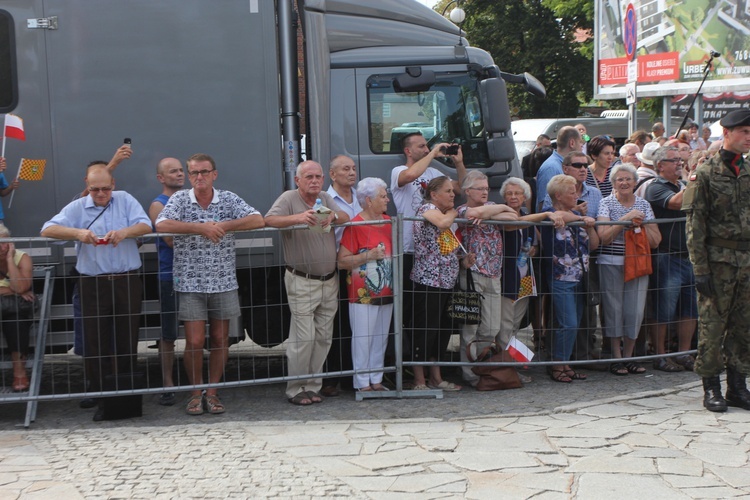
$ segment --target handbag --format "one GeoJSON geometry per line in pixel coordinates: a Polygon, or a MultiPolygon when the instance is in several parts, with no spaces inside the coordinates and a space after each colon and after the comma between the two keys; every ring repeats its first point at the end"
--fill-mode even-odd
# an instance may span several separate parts
{"type": "Polygon", "coordinates": [[[34,301],[28,301],[19,295],[4,295],[0,296],[0,311],[2,315],[31,316],[33,315],[38,305],[38,297],[35,295],[34,301]]]}
{"type": "Polygon", "coordinates": [[[503,349],[495,342],[491,342],[478,354],[476,358],[473,357],[471,348],[474,343],[483,341],[473,340],[466,346],[466,355],[468,360],[473,363],[478,363],[478,366],[472,367],[472,372],[479,376],[479,380],[474,388],[479,391],[487,391],[513,389],[523,387],[515,367],[507,366],[482,366],[481,363],[504,362],[516,362],[507,351],[503,349]]]}
{"type": "Polygon", "coordinates": [[[645,231],[640,227],[636,227],[631,230],[626,230],[624,235],[625,247],[624,281],[627,282],[639,277],[652,274],[652,264],[651,251],[645,231]]]}
{"type": "Polygon", "coordinates": [[[481,309],[483,297],[482,294],[476,291],[471,270],[467,268],[466,272],[467,290],[462,290],[457,286],[451,294],[447,302],[446,311],[449,317],[457,324],[470,325],[478,325],[481,321],[481,309]]]}

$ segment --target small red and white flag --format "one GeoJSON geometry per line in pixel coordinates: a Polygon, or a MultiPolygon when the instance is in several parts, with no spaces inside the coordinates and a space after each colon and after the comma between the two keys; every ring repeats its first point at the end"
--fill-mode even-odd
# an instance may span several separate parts
{"type": "Polygon", "coordinates": [[[511,357],[517,361],[524,363],[529,362],[534,358],[534,353],[524,344],[514,336],[508,341],[507,350],[511,357]]]}
{"type": "Polygon", "coordinates": [[[15,115],[11,114],[5,114],[4,133],[4,137],[17,139],[25,142],[25,134],[23,124],[23,120],[19,117],[15,115]]]}

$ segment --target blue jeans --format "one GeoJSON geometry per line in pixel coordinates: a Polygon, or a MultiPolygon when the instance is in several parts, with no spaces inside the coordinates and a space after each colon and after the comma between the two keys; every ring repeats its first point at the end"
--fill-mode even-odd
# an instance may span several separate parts
{"type": "Polygon", "coordinates": [[[656,318],[659,323],[668,323],[673,321],[677,318],[693,319],[697,318],[697,301],[695,287],[695,282],[692,265],[688,258],[681,258],[667,254],[656,254],[655,258],[656,290],[656,318]]]}
{"type": "Polygon", "coordinates": [[[552,301],[556,327],[554,331],[553,346],[553,361],[569,361],[575,343],[577,331],[583,311],[583,290],[580,282],[571,282],[552,280],[552,301]]]}

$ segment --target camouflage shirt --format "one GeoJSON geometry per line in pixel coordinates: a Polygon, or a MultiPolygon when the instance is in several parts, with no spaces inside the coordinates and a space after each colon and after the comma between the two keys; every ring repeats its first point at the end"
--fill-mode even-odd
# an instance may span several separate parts
{"type": "Polygon", "coordinates": [[[731,242],[745,243],[750,249],[750,171],[746,160],[739,168],[739,176],[734,171],[726,159],[734,154],[721,149],[720,154],[716,154],[693,172],[683,198],[682,210],[686,212],[687,224],[687,245],[696,276],[707,275],[711,273],[709,262],[720,262],[739,267],[750,266],[750,250],[743,250],[729,247],[731,242]]]}

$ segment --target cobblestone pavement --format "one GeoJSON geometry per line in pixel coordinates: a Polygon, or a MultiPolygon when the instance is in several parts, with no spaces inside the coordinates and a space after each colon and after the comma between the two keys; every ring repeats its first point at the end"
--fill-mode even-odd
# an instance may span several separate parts
{"type": "Polygon", "coordinates": [[[21,420],[23,405],[0,405],[0,499],[29,498],[249,498],[253,497],[312,498],[339,496],[351,498],[600,498],[624,496],[632,498],[713,498],[750,497],[748,461],[750,446],[750,412],[732,408],[725,415],[706,412],[701,405],[701,392],[694,374],[616,377],[591,371],[589,381],[557,385],[537,374],[534,386],[515,391],[481,394],[471,391],[445,395],[445,399],[394,400],[354,402],[351,393],[305,409],[284,402],[280,385],[222,391],[229,412],[223,415],[184,416],[182,403],[170,408],[159,407],[149,395],[144,402],[144,418],[115,422],[91,423],[91,412],[78,409],[74,401],[42,403],[37,421],[29,430],[14,429],[12,423],[21,420]],[[655,388],[653,379],[666,380],[670,387],[655,388]]]}

